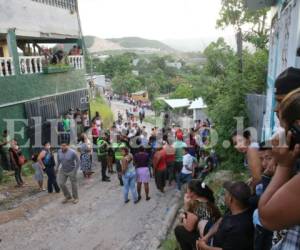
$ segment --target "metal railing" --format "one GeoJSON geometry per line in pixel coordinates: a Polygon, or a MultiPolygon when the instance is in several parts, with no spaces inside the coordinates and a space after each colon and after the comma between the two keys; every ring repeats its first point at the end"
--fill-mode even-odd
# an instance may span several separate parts
{"type": "Polygon", "coordinates": [[[32,1],[40,3],[45,4],[56,7],[61,8],[67,9],[72,11],[76,11],[76,0],[32,0],[32,1]]]}
{"type": "Polygon", "coordinates": [[[0,57],[0,77],[9,76],[15,75],[13,64],[13,59],[10,57],[0,57]]]}

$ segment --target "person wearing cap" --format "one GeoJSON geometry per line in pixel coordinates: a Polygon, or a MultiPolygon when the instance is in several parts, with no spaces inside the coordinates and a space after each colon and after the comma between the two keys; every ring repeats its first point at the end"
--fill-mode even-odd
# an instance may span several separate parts
{"type": "Polygon", "coordinates": [[[278,112],[279,106],[282,101],[285,97],[288,94],[294,90],[300,88],[300,69],[292,67],[289,67],[280,74],[277,78],[275,82],[275,99],[277,103],[276,107],[275,108],[275,112],[278,112]]]}
{"type": "Polygon", "coordinates": [[[205,236],[197,241],[197,245],[199,249],[204,250],[218,250],[222,249],[224,250],[228,249],[245,250],[253,250],[254,229],[252,222],[252,211],[249,207],[248,201],[251,196],[251,191],[248,185],[243,182],[227,182],[224,183],[225,195],[225,205],[229,208],[230,212],[227,214],[216,223],[205,236]],[[208,243],[212,238],[213,240],[212,246],[208,243]]]}

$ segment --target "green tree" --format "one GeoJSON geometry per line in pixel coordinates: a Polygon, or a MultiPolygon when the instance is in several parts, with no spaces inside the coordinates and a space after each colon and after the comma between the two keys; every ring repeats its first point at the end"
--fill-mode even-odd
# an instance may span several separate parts
{"type": "Polygon", "coordinates": [[[114,91],[115,92],[122,95],[135,92],[140,90],[142,88],[142,84],[140,80],[135,76],[130,73],[125,73],[127,74],[119,74],[115,76],[112,80],[112,87],[114,91]]]}
{"type": "Polygon", "coordinates": [[[176,89],[170,96],[170,97],[175,99],[176,98],[184,98],[193,99],[194,96],[193,89],[192,85],[185,83],[181,83],[176,89]]]}
{"type": "Polygon", "coordinates": [[[266,21],[268,9],[265,9],[257,11],[249,11],[245,6],[245,0],[222,0],[222,6],[217,23],[217,27],[224,28],[228,26],[232,26],[236,32],[237,53],[239,60],[239,68],[241,72],[243,68],[243,41],[251,42],[255,47],[260,49],[265,48],[268,41],[268,34],[269,30],[266,24],[266,21]],[[248,26],[252,27],[249,31],[248,26]]]}

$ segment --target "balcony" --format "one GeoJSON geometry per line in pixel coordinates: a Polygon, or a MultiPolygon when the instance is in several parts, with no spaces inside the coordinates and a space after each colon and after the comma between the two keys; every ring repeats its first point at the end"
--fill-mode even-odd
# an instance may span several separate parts
{"type": "MultiPolygon", "coordinates": [[[[79,55],[77,56],[67,56],[65,65],[61,63],[57,64],[48,64],[46,58],[43,56],[20,56],[19,58],[20,74],[23,75],[33,74],[37,74],[46,73],[44,74],[57,73],[66,72],[73,69],[76,70],[80,70],[84,69],[84,57],[79,55]]],[[[13,59],[10,57],[0,57],[0,77],[12,76],[15,75],[15,71],[13,67],[13,59]]]]}
{"type": "Polygon", "coordinates": [[[32,1],[43,4],[49,5],[55,7],[71,10],[69,11],[75,11],[76,9],[76,0],[32,0],[32,1]]]}
{"type": "Polygon", "coordinates": [[[43,61],[43,56],[21,56],[20,58],[19,56],[20,72],[22,74],[34,74],[43,73],[43,65],[42,67],[43,61]]]}
{"type": "Polygon", "coordinates": [[[15,75],[14,69],[13,66],[13,59],[10,57],[0,57],[0,77],[10,76],[15,75]]]}

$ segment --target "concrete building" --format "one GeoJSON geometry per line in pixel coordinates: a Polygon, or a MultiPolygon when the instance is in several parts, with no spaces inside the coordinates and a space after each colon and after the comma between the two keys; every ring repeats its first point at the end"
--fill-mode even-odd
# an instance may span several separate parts
{"type": "Polygon", "coordinates": [[[207,107],[207,105],[206,105],[201,97],[198,98],[192,102],[188,109],[191,110],[193,110],[193,119],[194,121],[201,120],[206,120],[208,117],[206,113],[207,107]]]}
{"type": "MultiPolygon", "coordinates": [[[[8,127],[6,119],[29,119],[28,125],[21,122],[15,124],[18,130],[24,129],[26,136],[18,138],[21,143],[30,140],[31,144],[36,133],[35,128],[46,124],[46,120],[56,118],[69,110],[78,108],[87,109],[88,105],[85,100],[88,93],[85,77],[84,58],[80,50],[82,44],[79,17],[76,0],[9,0],[0,0],[0,115],[0,132],[8,127]],[[76,50],[69,54],[61,54],[60,49],[52,50],[56,44],[68,44],[77,45],[76,50]],[[34,121],[32,117],[41,117],[40,122],[34,121]]],[[[42,133],[47,133],[44,128],[42,133]]]]}
{"type": "Polygon", "coordinates": [[[269,42],[269,61],[268,70],[267,87],[266,110],[264,117],[263,139],[268,139],[277,129],[279,125],[278,120],[274,112],[275,101],[274,92],[274,86],[277,76],[283,71],[289,67],[293,67],[300,68],[300,0],[283,0],[279,1],[267,0],[245,0],[248,7],[253,10],[256,10],[267,6],[272,7],[271,14],[272,23],[269,42]]]}

